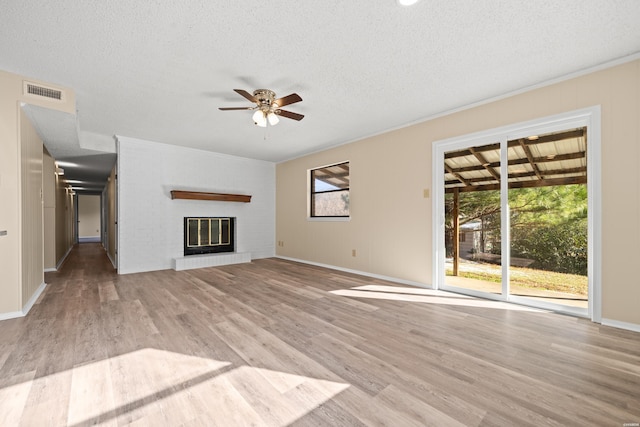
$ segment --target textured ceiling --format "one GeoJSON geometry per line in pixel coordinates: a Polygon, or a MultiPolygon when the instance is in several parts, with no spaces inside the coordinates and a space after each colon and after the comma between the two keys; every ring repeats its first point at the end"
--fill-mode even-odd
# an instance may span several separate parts
{"type": "MultiPolygon", "coordinates": [[[[90,145],[92,139],[112,141],[114,134],[271,161],[281,161],[402,126],[439,114],[640,52],[640,0],[485,0],[423,0],[413,7],[399,7],[395,0],[327,0],[320,2],[270,0],[177,2],[173,0],[81,2],[75,0],[0,2],[0,69],[71,88],[76,91],[80,147],[90,145]],[[286,108],[306,116],[301,122],[286,119],[266,130],[253,125],[250,111],[221,112],[216,108],[249,106],[248,101],[232,91],[238,89],[270,88],[280,97],[296,91],[304,100],[286,108]]],[[[45,140],[51,129],[51,125],[40,128],[45,140]]]]}

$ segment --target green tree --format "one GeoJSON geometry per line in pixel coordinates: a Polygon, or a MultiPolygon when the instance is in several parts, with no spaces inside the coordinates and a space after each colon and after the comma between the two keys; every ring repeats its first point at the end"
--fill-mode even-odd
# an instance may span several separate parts
{"type": "Polygon", "coordinates": [[[560,186],[509,190],[509,203],[511,210],[511,248],[513,256],[535,260],[531,267],[545,270],[583,275],[587,275],[587,262],[588,258],[587,247],[587,185],[566,185],[560,186]]]}
{"type": "MultiPolygon", "coordinates": [[[[546,270],[587,275],[587,185],[565,185],[560,186],[514,189],[509,190],[510,226],[512,256],[534,259],[536,261],[530,266],[546,270]]],[[[500,191],[460,192],[459,199],[460,225],[474,221],[479,221],[483,248],[499,255],[500,251],[500,191]]],[[[445,200],[446,217],[445,222],[445,231],[447,235],[447,253],[451,256],[451,242],[453,238],[453,194],[447,194],[445,200]]]]}
{"type": "MultiPolygon", "coordinates": [[[[499,250],[500,230],[500,191],[478,191],[476,192],[465,192],[459,193],[459,223],[461,226],[468,223],[476,222],[480,222],[481,246],[481,251],[489,250],[490,248],[499,250]]],[[[445,222],[446,248],[447,256],[452,256],[453,224],[453,194],[445,194],[445,222]]]]}

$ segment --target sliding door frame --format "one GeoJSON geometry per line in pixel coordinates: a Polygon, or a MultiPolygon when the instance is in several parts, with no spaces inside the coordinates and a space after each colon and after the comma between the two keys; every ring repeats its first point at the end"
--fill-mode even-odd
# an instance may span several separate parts
{"type": "Polygon", "coordinates": [[[536,301],[527,298],[510,295],[508,287],[510,248],[509,232],[510,232],[508,200],[508,179],[501,179],[501,199],[502,269],[502,295],[485,293],[464,289],[458,291],[474,296],[517,303],[579,316],[587,315],[594,322],[601,323],[601,161],[601,110],[599,105],[587,108],[451,138],[435,141],[432,147],[433,194],[432,205],[432,234],[433,238],[432,273],[433,289],[459,290],[445,285],[445,227],[444,156],[446,152],[470,146],[475,146],[500,142],[501,146],[500,177],[508,177],[507,141],[533,135],[551,133],[574,128],[587,127],[587,182],[588,204],[588,283],[589,301],[587,313],[583,310],[561,305],[536,301]]]}

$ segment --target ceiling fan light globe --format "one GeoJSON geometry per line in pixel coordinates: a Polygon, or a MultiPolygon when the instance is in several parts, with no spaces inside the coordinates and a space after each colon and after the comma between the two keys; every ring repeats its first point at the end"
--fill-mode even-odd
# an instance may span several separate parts
{"type": "Polygon", "coordinates": [[[266,127],[267,123],[267,120],[263,111],[261,110],[257,110],[252,116],[254,123],[260,127],[266,127]]]}
{"type": "Polygon", "coordinates": [[[271,126],[273,126],[279,123],[279,119],[275,113],[271,112],[267,115],[267,117],[268,121],[271,126]]]}

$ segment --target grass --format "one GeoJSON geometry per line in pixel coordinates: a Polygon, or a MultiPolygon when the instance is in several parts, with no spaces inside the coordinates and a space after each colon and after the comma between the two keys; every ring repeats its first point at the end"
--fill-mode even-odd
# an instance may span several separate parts
{"type": "MultiPolygon", "coordinates": [[[[513,287],[518,287],[567,293],[586,297],[588,294],[588,280],[587,276],[546,271],[542,270],[518,267],[510,267],[510,285],[513,287]]],[[[462,263],[459,272],[459,277],[501,283],[501,269],[500,265],[478,263],[474,264],[470,267],[462,263]]],[[[452,268],[448,268],[445,273],[449,276],[452,276],[452,268]]]]}

